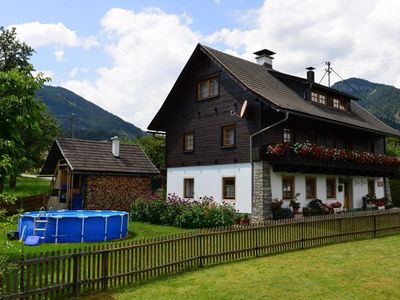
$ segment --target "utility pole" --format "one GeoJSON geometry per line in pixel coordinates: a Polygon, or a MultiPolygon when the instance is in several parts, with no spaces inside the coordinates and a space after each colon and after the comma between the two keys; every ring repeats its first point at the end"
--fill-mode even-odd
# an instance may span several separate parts
{"type": "Polygon", "coordinates": [[[74,127],[75,123],[74,125],[75,119],[75,115],[73,112],[71,115],[71,138],[74,138],[74,133],[75,129],[74,127]]]}
{"type": "Polygon", "coordinates": [[[324,63],[328,66],[327,67],[325,70],[328,76],[328,87],[332,86],[330,84],[330,75],[332,71],[331,70],[331,65],[330,61],[328,61],[324,63]]]}

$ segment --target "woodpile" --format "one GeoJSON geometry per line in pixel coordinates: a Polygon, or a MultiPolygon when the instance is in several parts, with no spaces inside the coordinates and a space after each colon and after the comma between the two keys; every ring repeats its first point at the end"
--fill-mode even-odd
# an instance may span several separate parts
{"type": "Polygon", "coordinates": [[[139,196],[148,193],[151,189],[151,177],[120,176],[87,176],[87,188],[85,202],[85,209],[96,209],[117,210],[130,211],[131,203],[139,196]]]}

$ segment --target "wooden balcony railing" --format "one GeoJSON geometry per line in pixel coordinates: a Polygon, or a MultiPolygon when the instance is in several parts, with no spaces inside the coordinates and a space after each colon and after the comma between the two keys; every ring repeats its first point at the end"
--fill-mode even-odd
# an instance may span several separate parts
{"type": "Polygon", "coordinates": [[[400,169],[398,165],[388,165],[373,163],[365,163],[354,161],[345,161],[322,159],[301,156],[292,152],[288,152],[280,156],[267,156],[266,158],[272,165],[275,172],[293,172],[300,173],[323,174],[332,174],[343,175],[362,176],[400,178],[400,169]]]}

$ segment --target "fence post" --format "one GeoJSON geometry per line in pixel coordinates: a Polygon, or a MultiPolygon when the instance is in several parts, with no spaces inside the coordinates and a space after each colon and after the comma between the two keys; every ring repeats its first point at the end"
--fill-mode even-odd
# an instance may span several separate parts
{"type": "Polygon", "coordinates": [[[304,230],[305,222],[305,218],[303,218],[301,227],[301,248],[304,249],[304,230]]]}
{"type": "Polygon", "coordinates": [[[374,239],[376,236],[377,227],[376,220],[376,214],[374,214],[374,239]]]}
{"type": "Polygon", "coordinates": [[[203,261],[202,240],[203,234],[201,233],[197,235],[197,239],[198,255],[199,258],[198,263],[200,268],[203,268],[203,261]]]}
{"type": "Polygon", "coordinates": [[[105,290],[107,289],[107,285],[108,269],[108,257],[109,251],[104,251],[104,245],[102,249],[103,251],[101,256],[102,266],[102,289],[105,290]]]}
{"type": "Polygon", "coordinates": [[[258,232],[259,230],[257,226],[255,229],[255,230],[256,248],[255,246],[256,253],[256,257],[259,257],[259,236],[258,232]]]}
{"type": "MultiPolygon", "coordinates": [[[[25,286],[24,282],[25,278],[24,274],[25,266],[22,262],[20,265],[20,292],[24,292],[25,288],[25,286]]],[[[24,254],[21,254],[20,258],[20,262],[24,261],[24,254]]]]}
{"type": "Polygon", "coordinates": [[[73,260],[73,294],[75,297],[79,295],[80,291],[80,272],[81,268],[80,265],[80,260],[81,254],[79,253],[74,253],[73,260]]]}

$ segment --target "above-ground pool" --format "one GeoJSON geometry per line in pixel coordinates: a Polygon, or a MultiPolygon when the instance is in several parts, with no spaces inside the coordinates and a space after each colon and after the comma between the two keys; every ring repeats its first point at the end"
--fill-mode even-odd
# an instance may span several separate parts
{"type": "Polygon", "coordinates": [[[88,242],[108,241],[125,237],[128,231],[128,213],[122,211],[100,210],[59,210],[55,211],[46,211],[28,212],[21,215],[18,224],[18,230],[20,239],[25,240],[27,236],[41,236],[43,242],[54,243],[65,243],[88,242]]]}

